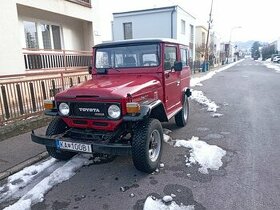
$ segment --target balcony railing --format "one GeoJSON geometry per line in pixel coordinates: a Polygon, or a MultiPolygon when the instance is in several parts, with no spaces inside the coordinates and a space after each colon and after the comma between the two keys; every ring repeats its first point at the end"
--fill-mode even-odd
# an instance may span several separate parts
{"type": "Polygon", "coordinates": [[[23,49],[23,53],[25,65],[25,69],[26,71],[35,70],[65,70],[81,68],[85,68],[89,66],[91,62],[91,59],[92,55],[90,51],[81,51],[59,50],[52,50],[30,49],[23,49]]]}
{"type": "Polygon", "coordinates": [[[57,72],[37,73],[31,73],[14,75],[10,75],[0,76],[0,126],[6,122],[28,117],[33,115],[37,115],[43,111],[43,103],[44,99],[53,99],[57,93],[91,78],[91,75],[88,74],[87,70],[73,70],[57,72]]]}
{"type": "Polygon", "coordinates": [[[91,0],[65,0],[67,1],[75,3],[83,6],[90,7],[91,7],[91,0]]]}

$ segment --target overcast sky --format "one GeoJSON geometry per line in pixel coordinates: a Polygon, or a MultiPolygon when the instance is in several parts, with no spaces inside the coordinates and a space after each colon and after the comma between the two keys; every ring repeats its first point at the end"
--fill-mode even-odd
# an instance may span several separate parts
{"type": "MultiPolygon", "coordinates": [[[[280,0],[268,0],[264,1],[258,0],[213,0],[213,11],[212,15],[213,21],[213,30],[219,34],[223,41],[229,41],[231,34],[231,41],[245,41],[249,40],[264,41],[273,41],[280,37],[279,17],[280,13],[280,0]]],[[[96,34],[101,35],[95,38],[105,40],[111,39],[111,30],[112,12],[120,12],[158,7],[178,5],[197,18],[197,25],[202,25],[207,26],[211,4],[211,0],[92,0],[94,11],[99,11],[95,15],[97,22],[95,26],[96,34]]]]}

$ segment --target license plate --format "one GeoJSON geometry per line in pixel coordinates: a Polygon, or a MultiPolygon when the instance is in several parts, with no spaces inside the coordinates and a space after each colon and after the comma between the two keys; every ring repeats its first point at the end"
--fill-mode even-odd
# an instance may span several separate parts
{"type": "Polygon", "coordinates": [[[63,141],[57,140],[56,143],[57,148],[67,150],[83,152],[88,153],[92,153],[92,149],[91,145],[82,143],[78,143],[63,141]]]}

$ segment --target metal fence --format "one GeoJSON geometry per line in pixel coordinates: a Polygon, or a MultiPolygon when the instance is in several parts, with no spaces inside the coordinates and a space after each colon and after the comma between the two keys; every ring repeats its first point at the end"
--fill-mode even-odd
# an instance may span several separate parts
{"type": "Polygon", "coordinates": [[[59,72],[37,73],[23,74],[4,76],[0,76],[0,124],[13,120],[17,119],[24,118],[43,112],[43,101],[46,99],[53,99],[56,94],[61,91],[87,80],[91,78],[86,69],[81,69],[77,70],[59,72]]]}
{"type": "Polygon", "coordinates": [[[196,72],[201,72],[202,68],[201,67],[202,63],[198,60],[198,61],[191,62],[190,65],[191,70],[193,74],[198,73],[196,72]]]}
{"type": "Polygon", "coordinates": [[[25,65],[25,69],[26,71],[37,70],[56,70],[60,69],[63,70],[67,70],[75,68],[87,67],[90,65],[91,61],[92,55],[90,51],[81,51],[59,50],[53,50],[31,49],[23,49],[23,53],[25,65]]]}

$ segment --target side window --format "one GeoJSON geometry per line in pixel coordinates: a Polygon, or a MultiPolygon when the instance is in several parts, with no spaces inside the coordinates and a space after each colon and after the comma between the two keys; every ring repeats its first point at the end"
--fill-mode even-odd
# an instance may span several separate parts
{"type": "Polygon", "coordinates": [[[188,57],[187,49],[180,49],[181,58],[182,66],[184,67],[188,66],[188,59],[187,55],[188,57]]]}
{"type": "Polygon", "coordinates": [[[164,56],[164,70],[170,70],[172,66],[173,66],[175,61],[177,60],[176,51],[176,47],[167,46],[165,47],[164,56]]]}

